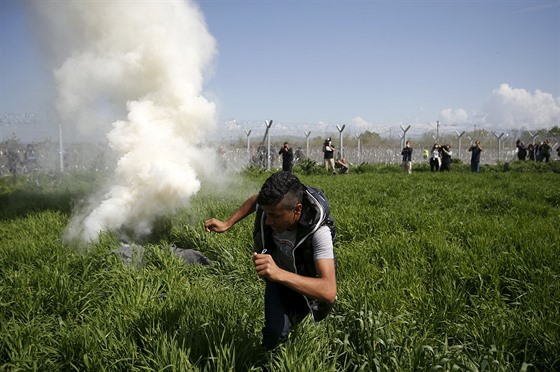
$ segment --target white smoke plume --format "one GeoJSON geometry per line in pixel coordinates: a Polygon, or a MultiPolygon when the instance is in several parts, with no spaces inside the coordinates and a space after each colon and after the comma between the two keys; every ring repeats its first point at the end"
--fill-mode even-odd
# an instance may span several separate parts
{"type": "Polygon", "coordinates": [[[111,184],[101,195],[90,200],[85,210],[73,216],[69,226],[68,237],[85,241],[97,241],[100,231],[117,231],[123,228],[140,236],[149,232],[155,218],[187,205],[189,200],[201,187],[196,171],[211,160],[213,153],[203,151],[200,145],[208,131],[215,125],[215,105],[202,97],[203,79],[216,52],[215,41],[207,30],[202,14],[194,3],[182,0],[152,1],[103,0],[99,1],[33,1],[27,4],[47,26],[50,51],[57,66],[55,73],[57,88],[57,108],[66,121],[73,123],[85,134],[105,133],[111,147],[119,158],[111,184]],[[112,128],[105,120],[112,116],[112,128]]]}

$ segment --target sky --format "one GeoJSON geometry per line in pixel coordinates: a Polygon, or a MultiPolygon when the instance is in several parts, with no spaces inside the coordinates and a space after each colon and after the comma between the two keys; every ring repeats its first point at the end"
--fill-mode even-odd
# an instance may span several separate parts
{"type": "MultiPolygon", "coordinates": [[[[346,134],[359,134],[366,130],[394,136],[410,125],[409,136],[438,130],[442,133],[479,129],[496,132],[547,129],[560,124],[560,1],[546,0],[516,1],[375,1],[278,1],[195,1],[202,14],[209,32],[215,40],[217,52],[205,68],[202,95],[215,105],[216,130],[208,137],[231,139],[244,138],[250,129],[253,136],[263,136],[266,120],[273,120],[271,134],[277,136],[334,136],[344,124],[346,134]]],[[[64,59],[45,40],[49,35],[37,34],[34,19],[19,0],[1,0],[0,8],[0,138],[15,132],[24,139],[57,135],[56,91],[53,71],[60,69],[64,59]]],[[[166,6],[167,1],[153,2],[156,6],[166,6]]]]}

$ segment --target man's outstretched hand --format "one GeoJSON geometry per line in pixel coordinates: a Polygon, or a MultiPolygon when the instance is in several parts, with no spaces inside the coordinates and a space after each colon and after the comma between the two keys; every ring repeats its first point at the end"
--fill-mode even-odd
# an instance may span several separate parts
{"type": "Polygon", "coordinates": [[[211,218],[211,219],[205,221],[204,224],[205,230],[208,232],[215,232],[222,233],[228,230],[229,226],[224,222],[216,219],[215,218],[211,218]]]}

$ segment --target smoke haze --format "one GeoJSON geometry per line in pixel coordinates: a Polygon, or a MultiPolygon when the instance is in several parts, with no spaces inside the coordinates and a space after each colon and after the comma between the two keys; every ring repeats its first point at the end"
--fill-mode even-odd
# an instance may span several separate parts
{"type": "Polygon", "coordinates": [[[117,231],[123,228],[137,235],[148,234],[155,218],[187,205],[189,200],[200,188],[197,171],[212,164],[213,152],[202,148],[204,137],[215,124],[215,106],[202,96],[203,78],[216,52],[215,41],[207,30],[203,17],[194,3],[179,0],[160,2],[121,1],[53,2],[32,1],[27,4],[37,18],[41,34],[47,42],[57,86],[57,109],[66,124],[71,123],[78,132],[92,139],[103,133],[119,159],[111,182],[99,197],[92,197],[83,210],[73,216],[68,229],[68,237],[85,241],[96,241],[100,231],[117,231]]]}

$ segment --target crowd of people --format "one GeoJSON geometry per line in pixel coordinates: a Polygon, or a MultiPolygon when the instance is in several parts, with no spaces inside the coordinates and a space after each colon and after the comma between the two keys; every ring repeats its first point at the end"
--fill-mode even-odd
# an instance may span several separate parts
{"type": "MultiPolygon", "coordinates": [[[[335,160],[336,147],[332,143],[331,138],[327,138],[323,144],[323,164],[327,173],[335,175],[340,174],[349,174],[350,165],[345,158],[338,158],[335,160]]],[[[292,168],[294,163],[294,153],[292,148],[288,142],[284,142],[283,146],[278,153],[282,158],[282,171],[292,172],[292,168]]],[[[296,157],[299,161],[303,155],[299,148],[296,152],[296,157]]]]}
{"type": "MultiPolygon", "coordinates": [[[[39,158],[33,144],[23,145],[18,141],[6,141],[0,144],[0,176],[22,174],[34,171],[40,168],[38,162],[39,158]]],[[[285,142],[278,152],[271,147],[269,155],[265,146],[261,145],[257,149],[256,154],[251,157],[251,165],[264,168],[268,166],[267,159],[270,155],[270,165],[280,162],[283,171],[292,172],[293,166],[306,160],[304,152],[300,147],[293,149],[289,142],[285,142]]],[[[526,145],[521,140],[517,140],[515,159],[522,161],[528,160],[547,163],[554,158],[556,152],[560,160],[560,147],[551,146],[549,138],[537,143],[526,145]]],[[[323,160],[323,166],[327,174],[339,175],[348,174],[352,165],[335,146],[330,138],[326,138],[322,146],[323,160]]],[[[451,144],[440,145],[437,141],[431,148],[423,148],[423,158],[428,162],[431,172],[447,172],[451,171],[453,155],[451,144]]],[[[470,152],[470,168],[472,172],[480,172],[480,164],[483,150],[479,141],[474,141],[466,150],[470,152]]],[[[404,172],[411,174],[414,165],[412,141],[406,141],[401,153],[401,166],[404,172]]],[[[42,162],[54,150],[49,147],[50,151],[46,156],[42,150],[42,162]]],[[[225,158],[226,152],[220,147],[218,153],[225,158]]],[[[79,165],[80,156],[76,152],[79,165]]],[[[68,154],[64,153],[65,162],[68,154]]],[[[51,166],[52,161],[49,157],[51,166]]]]}
{"type": "MultiPolygon", "coordinates": [[[[425,151],[424,157],[428,159],[431,172],[438,171],[451,171],[452,155],[451,145],[448,144],[444,145],[439,145],[437,142],[432,147],[431,151],[425,151]]],[[[412,171],[412,156],[413,150],[410,141],[405,141],[405,147],[401,150],[402,160],[401,165],[404,171],[411,175],[412,171]]]]}
{"type": "MultiPolygon", "coordinates": [[[[438,171],[442,172],[451,170],[452,156],[451,146],[449,144],[441,145],[435,142],[430,151],[427,148],[424,153],[424,158],[428,159],[431,172],[438,171]]],[[[530,160],[540,162],[549,162],[551,157],[552,148],[548,139],[534,145],[525,146],[521,140],[517,140],[516,145],[518,151],[517,156],[517,160],[530,160]]],[[[471,153],[470,166],[471,172],[476,173],[480,172],[481,155],[483,151],[479,141],[475,140],[469,147],[467,151],[471,153]]],[[[410,174],[412,171],[412,154],[413,150],[410,144],[407,140],[405,146],[401,152],[402,158],[402,169],[410,174]]],[[[556,150],[560,159],[560,146],[556,150]]]]}
{"type": "Polygon", "coordinates": [[[24,173],[35,171],[39,168],[38,160],[39,158],[33,144],[28,144],[24,151],[17,146],[8,146],[0,151],[0,156],[5,158],[5,166],[0,167],[0,176],[4,173],[15,176],[18,172],[18,170],[24,173]]]}
{"type": "MultiPolygon", "coordinates": [[[[428,160],[431,172],[449,172],[451,169],[453,154],[450,144],[441,145],[436,142],[429,151],[426,147],[424,151],[424,159],[428,160]]],[[[335,158],[336,152],[336,148],[333,144],[331,138],[326,138],[322,146],[323,156],[323,165],[327,174],[348,174],[350,167],[349,162],[343,158],[335,158]]],[[[532,144],[526,147],[519,139],[516,144],[518,150],[517,157],[520,160],[532,160],[542,162],[549,162],[551,156],[552,148],[548,139],[545,140],[533,146],[532,144]]],[[[483,150],[479,140],[475,140],[470,145],[467,150],[470,154],[470,169],[472,173],[480,173],[480,164],[483,150]]],[[[413,160],[412,155],[414,151],[411,142],[407,140],[401,152],[402,159],[401,166],[404,172],[411,174],[412,170],[413,160]]],[[[290,145],[286,142],[279,153],[282,157],[282,170],[291,172],[294,157],[290,145]]],[[[560,159],[560,146],[557,150],[560,159]]]]}
{"type": "Polygon", "coordinates": [[[436,171],[440,171],[442,172],[451,170],[452,156],[453,154],[451,149],[451,145],[448,144],[444,145],[440,145],[436,142],[432,147],[429,160],[430,168],[432,172],[436,171]]]}
{"type": "MultiPolygon", "coordinates": [[[[516,142],[517,151],[517,158],[522,161],[529,160],[540,162],[549,162],[550,160],[552,150],[549,139],[539,142],[534,145],[530,144],[526,146],[519,138],[516,142]]],[[[557,148],[558,157],[560,157],[560,147],[557,148]]]]}

